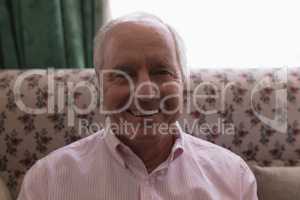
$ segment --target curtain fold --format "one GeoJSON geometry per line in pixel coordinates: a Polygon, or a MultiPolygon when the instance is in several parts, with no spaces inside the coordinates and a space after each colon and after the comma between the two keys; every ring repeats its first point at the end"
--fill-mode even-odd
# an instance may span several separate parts
{"type": "Polygon", "coordinates": [[[82,11],[81,0],[63,0],[62,3],[63,23],[63,27],[65,27],[64,32],[64,42],[66,50],[66,58],[67,66],[85,66],[85,55],[84,51],[81,50],[84,49],[83,32],[83,28],[82,11]],[[68,11],[72,9],[72,12],[68,11]]]}
{"type": "Polygon", "coordinates": [[[14,23],[10,15],[10,14],[6,8],[5,2],[4,0],[0,0],[0,25],[1,29],[0,36],[0,63],[4,66],[18,66],[19,64],[17,48],[15,39],[16,39],[14,32],[14,23]]]}
{"type": "Polygon", "coordinates": [[[95,20],[94,19],[95,13],[93,8],[95,8],[94,0],[84,0],[83,3],[83,17],[90,20],[85,20],[83,26],[85,31],[84,38],[85,50],[86,48],[85,54],[87,61],[87,65],[91,65],[92,63],[92,56],[91,58],[93,48],[92,43],[87,42],[87,41],[91,41],[93,40],[94,30],[93,24],[95,24],[95,20]]]}
{"type": "Polygon", "coordinates": [[[102,0],[0,0],[0,69],[13,68],[43,68],[47,67],[64,68],[84,68],[93,66],[92,58],[93,46],[93,40],[96,30],[96,26],[103,23],[104,6],[102,0]],[[102,19],[95,19],[98,17],[102,19]]]}

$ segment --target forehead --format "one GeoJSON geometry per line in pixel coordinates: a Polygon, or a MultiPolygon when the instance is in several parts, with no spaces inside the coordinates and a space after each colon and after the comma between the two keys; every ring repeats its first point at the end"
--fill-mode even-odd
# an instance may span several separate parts
{"type": "Polygon", "coordinates": [[[164,25],[157,22],[123,22],[114,26],[107,34],[104,47],[105,57],[104,59],[109,59],[115,60],[122,57],[137,57],[142,58],[143,56],[162,57],[165,59],[175,59],[176,56],[174,39],[168,28],[164,25]]]}

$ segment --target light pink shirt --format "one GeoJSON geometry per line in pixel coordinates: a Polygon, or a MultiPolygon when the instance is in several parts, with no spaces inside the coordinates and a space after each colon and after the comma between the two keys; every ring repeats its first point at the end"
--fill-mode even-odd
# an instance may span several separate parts
{"type": "Polygon", "coordinates": [[[242,159],[238,156],[223,148],[205,141],[189,135],[181,131],[176,140],[169,158],[148,175],[148,173],[143,163],[128,147],[123,144],[108,130],[102,130],[97,133],[55,151],[48,156],[40,160],[29,170],[24,179],[21,191],[17,200],[139,200],[250,200],[257,200],[256,187],[256,181],[251,171],[242,159]]]}

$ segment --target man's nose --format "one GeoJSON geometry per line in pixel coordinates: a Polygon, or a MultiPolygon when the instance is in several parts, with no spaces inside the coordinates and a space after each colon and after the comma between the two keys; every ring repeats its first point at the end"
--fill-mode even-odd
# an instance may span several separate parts
{"type": "Polygon", "coordinates": [[[148,73],[142,73],[138,78],[135,91],[135,97],[140,100],[145,100],[145,101],[159,98],[159,89],[157,85],[153,82],[152,82],[150,77],[148,73]]]}

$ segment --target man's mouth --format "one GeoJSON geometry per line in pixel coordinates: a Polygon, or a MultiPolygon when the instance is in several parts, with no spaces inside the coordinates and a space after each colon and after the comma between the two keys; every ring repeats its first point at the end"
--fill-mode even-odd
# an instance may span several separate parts
{"type": "Polygon", "coordinates": [[[136,110],[132,110],[130,109],[128,110],[127,111],[127,112],[136,117],[150,117],[159,113],[160,112],[159,109],[155,110],[146,111],[142,112],[136,110]]]}

